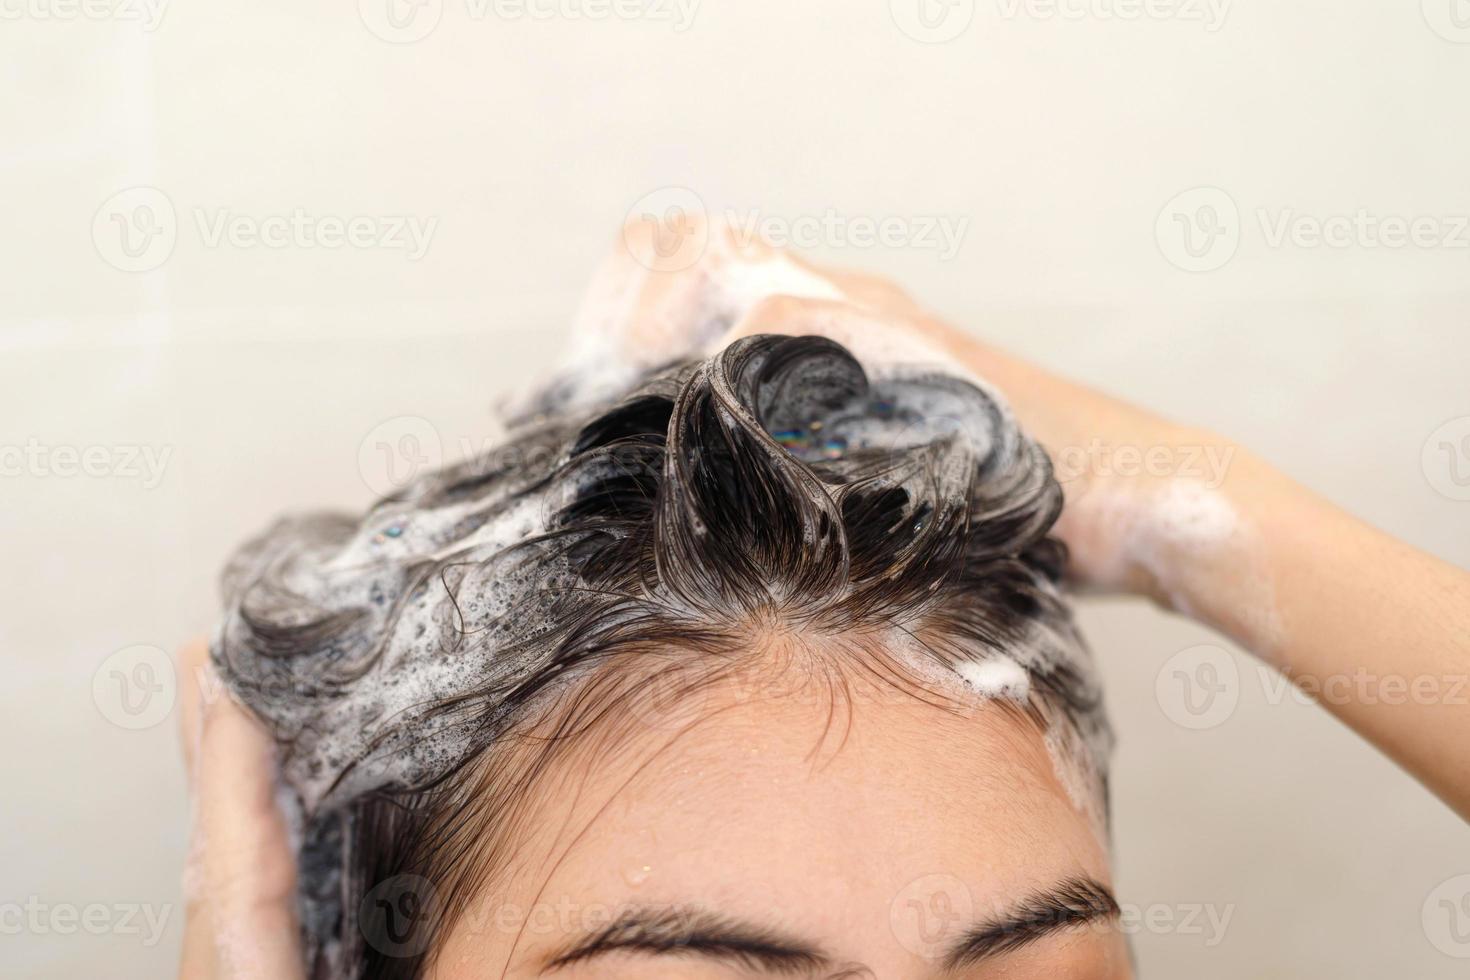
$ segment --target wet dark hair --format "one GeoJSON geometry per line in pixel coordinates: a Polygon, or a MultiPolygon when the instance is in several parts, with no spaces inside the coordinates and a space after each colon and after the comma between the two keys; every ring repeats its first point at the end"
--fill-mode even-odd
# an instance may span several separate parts
{"type": "Polygon", "coordinates": [[[889,369],[871,378],[844,348],[823,338],[763,336],[740,340],[710,360],[669,366],[614,400],[586,411],[566,409],[567,393],[554,389],[504,446],[416,480],[359,518],[321,514],[283,520],[241,550],[224,573],[225,613],[211,656],[231,690],[268,724],[281,746],[283,780],[299,805],[302,911],[313,977],[420,977],[434,942],[488,874],[510,861],[523,802],[572,736],[634,712],[651,676],[686,670],[698,684],[750,654],[753,626],[810,638],[906,636],[938,672],[1007,657],[1030,681],[1018,703],[1091,764],[1089,792],[1105,802],[1108,732],[1089,658],[1059,591],[1065,548],[1048,535],[1063,501],[1045,454],[1019,431],[998,399],[970,382],[933,371],[889,369]],[[441,915],[419,915],[411,930],[367,913],[374,902],[392,911],[405,881],[430,881],[441,915]],[[549,717],[557,719],[529,758],[487,751],[549,717]]]}

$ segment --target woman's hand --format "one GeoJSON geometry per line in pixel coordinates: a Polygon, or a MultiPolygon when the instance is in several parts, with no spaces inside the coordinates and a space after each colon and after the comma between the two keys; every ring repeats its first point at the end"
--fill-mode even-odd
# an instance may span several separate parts
{"type": "Polygon", "coordinates": [[[1232,443],[1207,432],[1174,424],[1138,408],[1048,372],[983,343],[924,311],[898,287],[875,277],[819,267],[788,257],[797,267],[834,285],[840,300],[775,295],[753,305],[730,331],[709,346],[709,354],[739,337],[762,333],[817,334],[844,344],[865,364],[892,361],[950,365],[998,391],[1014,410],[1023,429],[1048,451],[1065,496],[1064,512],[1054,531],[1070,550],[1069,576],[1085,588],[1143,594],[1177,609],[1187,600],[1177,587],[1179,579],[1196,573],[1181,552],[1215,544],[1229,551],[1231,544],[1200,539],[1210,528],[1180,528],[1179,517],[1204,516],[1225,506],[1215,497],[1233,466],[1249,467],[1254,463],[1232,443]]]}
{"type": "Polygon", "coordinates": [[[1086,587],[1147,594],[1167,604],[1178,604],[1181,595],[1168,584],[1180,577],[1175,544],[1159,527],[1169,508],[1209,505],[1184,499],[1217,487],[1240,453],[1220,437],[1182,427],[1015,359],[936,319],[894,284],[878,277],[814,265],[730,226],[689,214],[629,223],[602,264],[582,308],[574,334],[576,357],[606,365],[609,361],[642,371],[667,362],[711,355],[738,337],[759,333],[818,334],[845,344],[864,363],[895,359],[919,362],[945,362],[998,388],[1016,412],[1024,429],[1048,450],[1065,491],[1065,511],[1056,529],[1071,551],[1070,575],[1086,587]]]}
{"type": "Polygon", "coordinates": [[[274,747],[270,738],[228,694],[209,668],[207,646],[201,641],[188,646],[178,655],[182,692],[181,735],[193,806],[191,855],[184,884],[188,914],[179,976],[187,980],[301,980],[304,970],[295,905],[295,867],[283,816],[275,801],[274,747]]]}

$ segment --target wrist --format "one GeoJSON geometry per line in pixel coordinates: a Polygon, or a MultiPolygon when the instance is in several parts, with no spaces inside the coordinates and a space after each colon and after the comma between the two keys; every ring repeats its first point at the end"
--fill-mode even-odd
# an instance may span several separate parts
{"type": "Polygon", "coordinates": [[[1152,488],[1143,510],[1145,517],[1130,528],[1124,547],[1133,576],[1144,583],[1143,591],[1164,607],[1213,627],[1267,660],[1276,660],[1284,637],[1277,592],[1279,554],[1293,536],[1320,522],[1321,502],[1255,454],[1212,433],[1195,430],[1190,443],[1216,462],[1207,477],[1195,472],[1180,473],[1152,488]]]}
{"type": "Polygon", "coordinates": [[[1086,583],[1108,590],[1145,595],[1165,607],[1237,634],[1242,611],[1255,604],[1263,554],[1258,515],[1270,506],[1263,499],[1273,493],[1273,472],[1264,462],[1231,441],[1209,431],[1160,424],[1133,445],[1095,446],[1085,461],[1058,453],[1058,471],[1069,501],[1058,530],[1072,550],[1074,573],[1086,583]]]}

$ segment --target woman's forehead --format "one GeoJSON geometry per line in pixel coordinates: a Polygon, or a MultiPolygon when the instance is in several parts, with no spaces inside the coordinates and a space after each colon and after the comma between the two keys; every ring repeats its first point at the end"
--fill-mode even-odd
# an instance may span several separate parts
{"type": "Polygon", "coordinates": [[[1108,882],[1107,855],[1086,815],[1073,806],[1053,770],[1041,733],[1016,714],[992,703],[958,714],[912,698],[877,702],[755,697],[748,686],[710,685],[701,717],[676,730],[651,726],[632,731],[573,784],[558,781],[564,798],[548,801],[521,875],[493,883],[452,933],[448,950],[479,944],[514,945],[516,962],[525,962],[630,910],[715,910],[741,922],[779,922],[804,935],[853,938],[879,930],[892,943],[890,920],[908,900],[975,909],[996,908],[1070,878],[1108,882]],[[534,915],[542,925],[525,935],[505,936],[505,922],[527,924],[534,915]]]}

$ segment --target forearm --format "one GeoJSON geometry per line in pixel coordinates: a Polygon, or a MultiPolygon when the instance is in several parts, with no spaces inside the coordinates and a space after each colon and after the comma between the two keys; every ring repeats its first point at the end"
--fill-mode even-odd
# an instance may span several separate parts
{"type": "Polygon", "coordinates": [[[1217,628],[1279,670],[1359,734],[1419,779],[1466,818],[1470,820],[1470,575],[1380,532],[1291,480],[1259,458],[1212,433],[1172,426],[1131,406],[1068,382],[959,334],[930,326],[971,368],[1009,394],[1024,423],[1053,452],[1069,502],[1057,529],[1072,550],[1073,572],[1085,585],[1149,594],[1165,605],[1217,628]],[[1163,479],[1119,479],[1117,473],[1067,472],[1064,455],[1084,442],[1160,451],[1163,459],[1207,458],[1224,464],[1214,473],[1176,472],[1163,479]]]}
{"type": "Polygon", "coordinates": [[[1470,820],[1470,574],[1391,538],[1298,485],[1251,455],[1242,453],[1220,491],[1238,517],[1238,530],[1229,545],[1196,555],[1204,574],[1183,575],[1184,600],[1193,614],[1220,629],[1290,677],[1342,721],[1410,772],[1465,817],[1470,820]]]}

